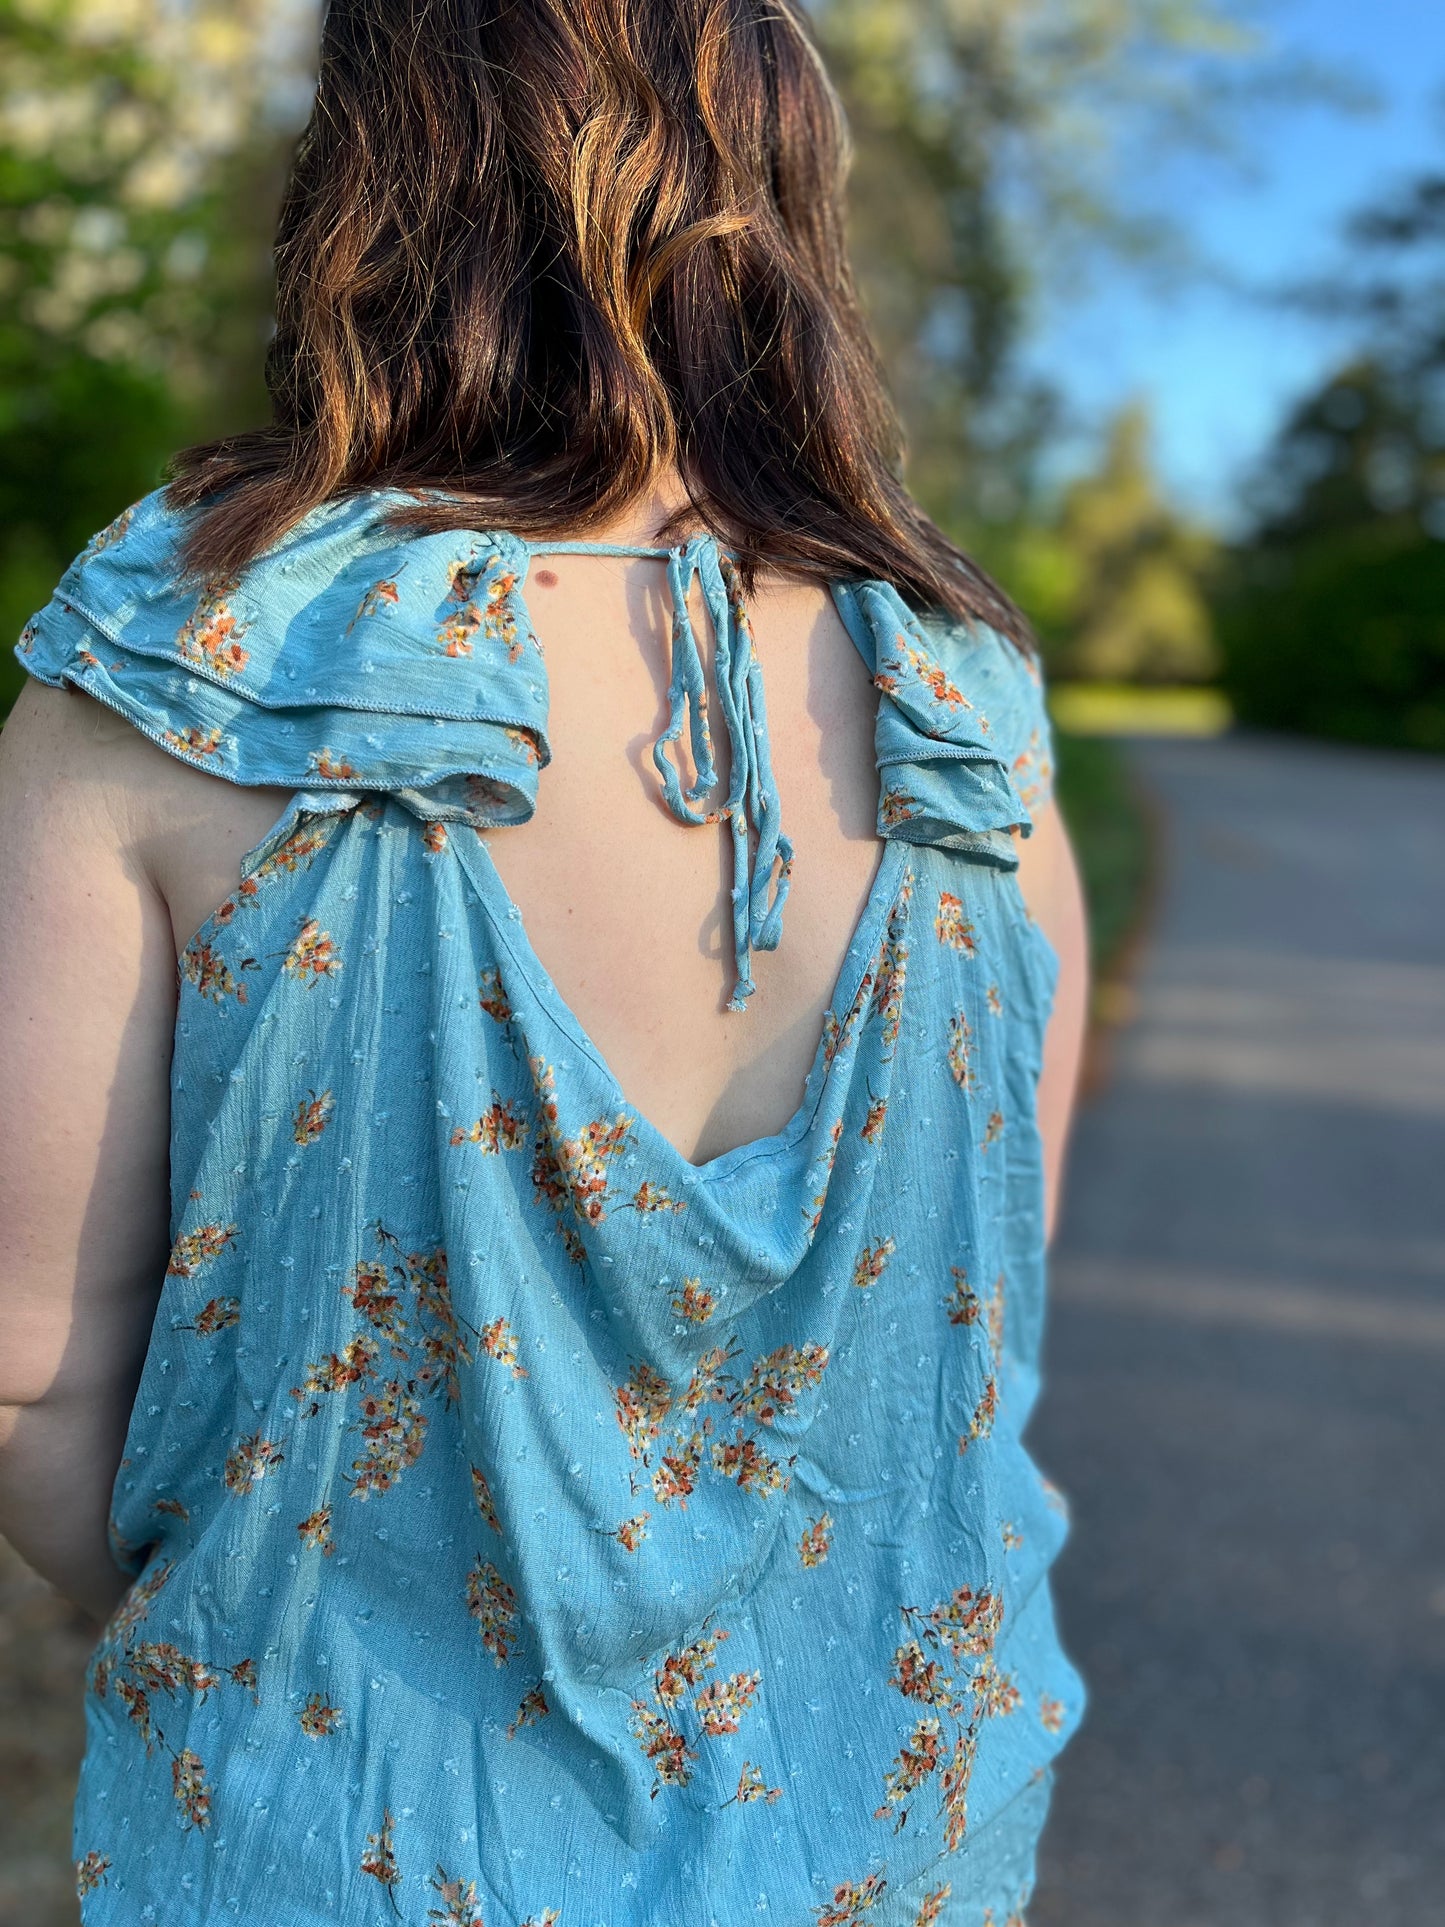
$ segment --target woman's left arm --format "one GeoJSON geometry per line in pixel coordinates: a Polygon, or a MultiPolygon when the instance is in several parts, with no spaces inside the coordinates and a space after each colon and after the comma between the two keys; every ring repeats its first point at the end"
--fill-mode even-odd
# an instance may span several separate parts
{"type": "Polygon", "coordinates": [[[145,793],[129,780],[133,765],[121,737],[136,735],[86,695],[27,681],[0,738],[0,1329],[0,1530],[35,1569],[100,1622],[129,1583],[107,1549],[108,1506],[168,1252],[169,1206],[169,1071],[175,1007],[175,962],[170,917],[143,861],[145,793]]]}
{"type": "Polygon", "coordinates": [[[1037,1112],[1044,1153],[1046,1235],[1052,1236],[1061,1192],[1068,1139],[1076,1100],[1086,1027],[1089,987],[1088,934],[1084,896],[1072,848],[1056,803],[1049,801],[1033,811],[1033,833],[1019,840],[1019,885],[1029,912],[1054,949],[1059,965],[1053,1010],[1046,1033],[1042,1069],[1037,1092],[1037,1112]]]}

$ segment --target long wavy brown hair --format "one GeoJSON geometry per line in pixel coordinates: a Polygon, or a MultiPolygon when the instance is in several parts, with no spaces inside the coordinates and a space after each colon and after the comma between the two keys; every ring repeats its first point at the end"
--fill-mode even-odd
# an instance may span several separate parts
{"type": "Polygon", "coordinates": [[[229,577],[323,501],[380,487],[443,492],[395,511],[395,529],[508,528],[533,536],[584,531],[606,522],[675,470],[689,502],[656,532],[665,542],[701,523],[735,552],[746,584],[763,563],[816,580],[883,577],[925,609],[984,620],[1028,646],[1024,620],[994,583],[941,533],[903,487],[900,431],[856,297],[844,236],[847,125],[796,0],[329,0],[322,29],[318,88],[281,204],[275,249],[278,324],[265,361],[273,424],[185,449],[173,458],[167,498],[173,508],[201,507],[184,546],[188,574],[229,577]]]}

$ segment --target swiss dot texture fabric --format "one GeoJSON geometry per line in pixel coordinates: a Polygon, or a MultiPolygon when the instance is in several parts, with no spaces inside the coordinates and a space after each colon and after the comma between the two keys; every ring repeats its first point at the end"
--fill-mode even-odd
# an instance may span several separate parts
{"type": "MultiPolygon", "coordinates": [[[[375,490],[318,509],[234,580],[184,590],[175,559],[184,520],[149,495],[92,540],[16,646],[32,675],[85,688],[172,752],[235,782],[290,787],[292,802],[180,958],[172,1083],[172,1249],[113,1500],[114,1549],[135,1582],[93,1653],[74,1843],[85,1927],[446,1927],[1007,1927],[1027,1901],[1054,1756],[1080,1717],[1082,1688],[1055,1637],[1046,1574],[1065,1532],[1063,1503],[1019,1443],[1037,1388],[1043,1284],[1042,1181],[1033,1097],[1056,963],[1018,893],[1014,836],[1049,787],[1049,733],[1032,668],[991,631],[919,620],[885,583],[838,584],[834,598],[877,686],[880,859],[796,1113],[781,1131],[692,1167],[629,1102],[534,954],[486,841],[529,816],[549,758],[547,672],[524,604],[529,545],[504,531],[397,536],[382,519],[401,497],[375,490]]],[[[787,864],[747,623],[716,545],[701,537],[672,566],[701,574],[733,652],[732,748],[759,780],[736,800],[738,999],[749,991],[748,951],[779,940],[787,864]]],[[[674,722],[686,712],[685,638],[675,638],[674,722]]]]}

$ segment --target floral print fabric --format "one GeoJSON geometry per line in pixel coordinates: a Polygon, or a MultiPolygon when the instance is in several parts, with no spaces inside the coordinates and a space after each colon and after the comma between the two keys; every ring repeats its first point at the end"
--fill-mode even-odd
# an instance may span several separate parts
{"type": "Polygon", "coordinates": [[[480,834],[526,818],[548,757],[546,671],[525,608],[528,545],[506,532],[389,537],[382,491],[320,510],[234,582],[182,590],[174,566],[182,521],[149,496],[94,540],[17,645],[32,674],[85,687],[171,750],[236,781],[295,786],[291,804],[181,956],[172,1081],[172,1250],[112,1504],[115,1551],[135,1581],[93,1654],[74,1841],[86,1927],[322,1927],[737,1927],[763,1913],[781,1927],[1018,1927],[1056,1753],[1080,1717],[1082,1690],[1054,1635],[1046,1573],[1065,1532],[1063,1504],[1019,1441],[1037,1390],[1043,1268],[1041,1162],[1032,1106],[1055,960],[1021,904],[1011,830],[1049,790],[1047,724],[1029,665],[990,632],[919,621],[886,584],[838,585],[835,599],[878,685],[879,868],[837,982],[800,1106],[783,1130],[694,1167],[629,1102],[534,954],[480,834]]]}

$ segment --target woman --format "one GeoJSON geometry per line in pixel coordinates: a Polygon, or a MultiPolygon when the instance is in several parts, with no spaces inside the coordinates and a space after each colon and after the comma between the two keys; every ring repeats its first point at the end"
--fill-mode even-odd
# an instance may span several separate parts
{"type": "Polygon", "coordinates": [[[1077,882],[1052,802],[1038,674],[1017,613],[911,503],[841,247],[842,123],[798,12],[776,0],[332,0],[316,99],[280,216],[272,427],[180,454],[172,480],[95,537],[17,645],[31,676],[3,738],[0,969],[5,1326],[2,1526],[29,1560],[99,1620],[74,1845],[87,1923],[734,1927],[764,1911],[780,1927],[1002,1927],[1027,1898],[1054,1754],[1078,1718],[1082,1692],[1053,1635],[1045,1572],[1063,1534],[1062,1505],[1018,1443],[1035,1390],[1043,1246],[1075,1076],[1084,966],[1077,882]]]}

